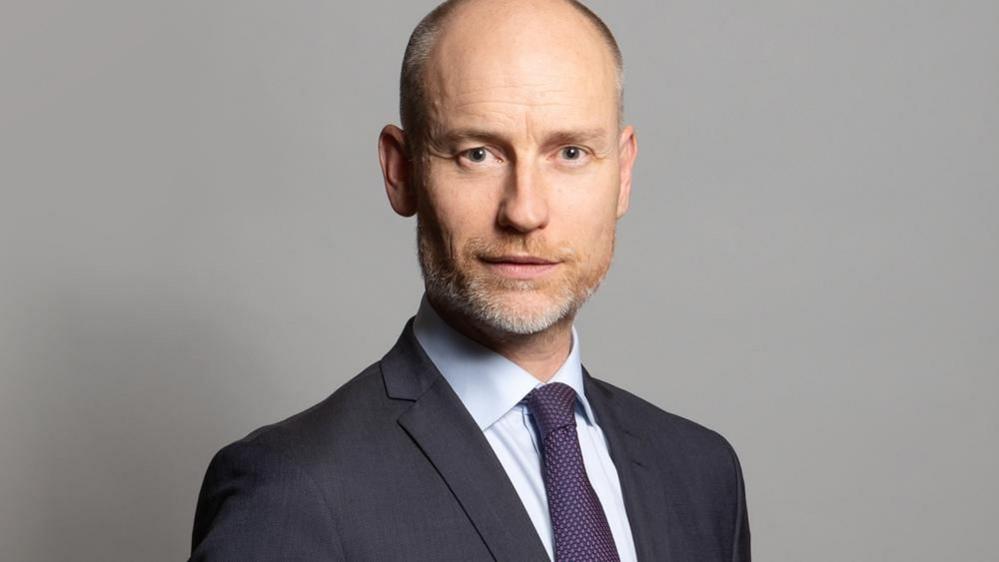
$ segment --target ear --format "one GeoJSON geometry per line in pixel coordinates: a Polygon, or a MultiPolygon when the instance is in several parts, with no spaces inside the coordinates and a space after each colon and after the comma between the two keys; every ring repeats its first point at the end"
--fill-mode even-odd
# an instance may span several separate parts
{"type": "Polygon", "coordinates": [[[411,182],[412,172],[406,145],[405,132],[393,125],[385,125],[380,134],[378,144],[379,159],[388,198],[394,211],[401,216],[408,217],[415,214],[417,207],[415,185],[411,182]]]}
{"type": "Polygon", "coordinates": [[[637,138],[633,126],[628,126],[622,131],[619,141],[619,155],[620,183],[617,210],[617,218],[620,219],[627,211],[629,207],[632,182],[632,174],[634,165],[638,152],[637,138]]]}

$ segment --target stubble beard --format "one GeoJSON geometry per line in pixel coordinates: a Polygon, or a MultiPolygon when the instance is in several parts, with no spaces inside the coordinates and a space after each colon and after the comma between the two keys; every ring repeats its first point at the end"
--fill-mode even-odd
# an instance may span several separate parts
{"type": "Polygon", "coordinates": [[[463,316],[480,328],[499,335],[531,335],[543,332],[574,315],[597,289],[608,271],[613,253],[614,235],[611,231],[610,250],[598,263],[588,264],[586,256],[578,255],[572,248],[546,249],[539,243],[533,243],[526,237],[509,238],[505,243],[490,244],[480,239],[470,239],[452,260],[433,239],[436,234],[417,216],[417,236],[418,256],[428,296],[431,301],[463,316]],[[514,246],[518,252],[561,261],[557,275],[539,280],[519,280],[500,277],[478,268],[480,256],[497,256],[509,253],[514,246]],[[530,292],[542,296],[542,303],[527,306],[514,304],[519,296],[530,292]]]}

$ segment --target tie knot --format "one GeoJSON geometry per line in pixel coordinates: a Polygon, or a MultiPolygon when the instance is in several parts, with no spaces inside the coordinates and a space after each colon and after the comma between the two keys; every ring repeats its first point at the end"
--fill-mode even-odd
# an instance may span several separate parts
{"type": "Polygon", "coordinates": [[[537,387],[526,396],[527,405],[534,417],[542,438],[545,439],[552,431],[575,423],[575,404],[576,394],[572,387],[563,383],[551,383],[537,387]]]}

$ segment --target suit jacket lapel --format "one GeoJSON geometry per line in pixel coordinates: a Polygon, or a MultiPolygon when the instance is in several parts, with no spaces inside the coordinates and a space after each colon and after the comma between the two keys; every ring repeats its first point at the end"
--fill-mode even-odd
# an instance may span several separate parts
{"type": "Polygon", "coordinates": [[[395,346],[383,359],[381,365],[387,392],[391,398],[413,401],[412,406],[401,415],[398,422],[418,445],[448,485],[495,559],[499,560],[548,561],[547,553],[511,482],[488,442],[458,397],[420,347],[413,334],[411,319],[395,346]]]}
{"type": "Polygon", "coordinates": [[[676,534],[679,523],[675,509],[675,499],[669,491],[677,485],[671,467],[658,467],[645,436],[648,431],[640,426],[625,406],[616,401],[614,394],[605,386],[598,385],[584,368],[584,385],[587,396],[599,424],[607,439],[610,452],[619,476],[625,506],[632,532],[638,559],[645,561],[678,560],[682,549],[682,538],[676,534]]]}

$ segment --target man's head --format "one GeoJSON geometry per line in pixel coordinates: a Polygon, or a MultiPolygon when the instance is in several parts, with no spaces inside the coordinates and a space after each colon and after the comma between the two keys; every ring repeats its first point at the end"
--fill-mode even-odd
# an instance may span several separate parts
{"type": "MultiPolygon", "coordinates": [[[[425,71],[434,47],[449,17],[462,4],[470,0],[448,0],[437,7],[421,20],[411,35],[405,51],[400,81],[400,114],[402,127],[407,132],[408,140],[414,146],[426,140],[429,127],[427,116],[428,103],[425,79],[425,71]]],[[[617,90],[619,125],[623,116],[623,59],[618,45],[611,31],[601,19],[583,4],[575,0],[562,0],[563,3],[574,9],[593,26],[605,43],[614,61],[615,79],[617,90]]]]}
{"type": "Polygon", "coordinates": [[[620,126],[620,55],[610,33],[595,16],[579,4],[565,0],[460,0],[442,5],[421,22],[410,41],[403,70],[401,109],[405,132],[388,125],[380,137],[380,156],[390,202],[401,216],[417,214],[420,261],[431,303],[493,334],[535,334],[570,319],[607,273],[613,251],[615,226],[628,207],[632,167],[637,150],[633,129],[620,126]]]}

